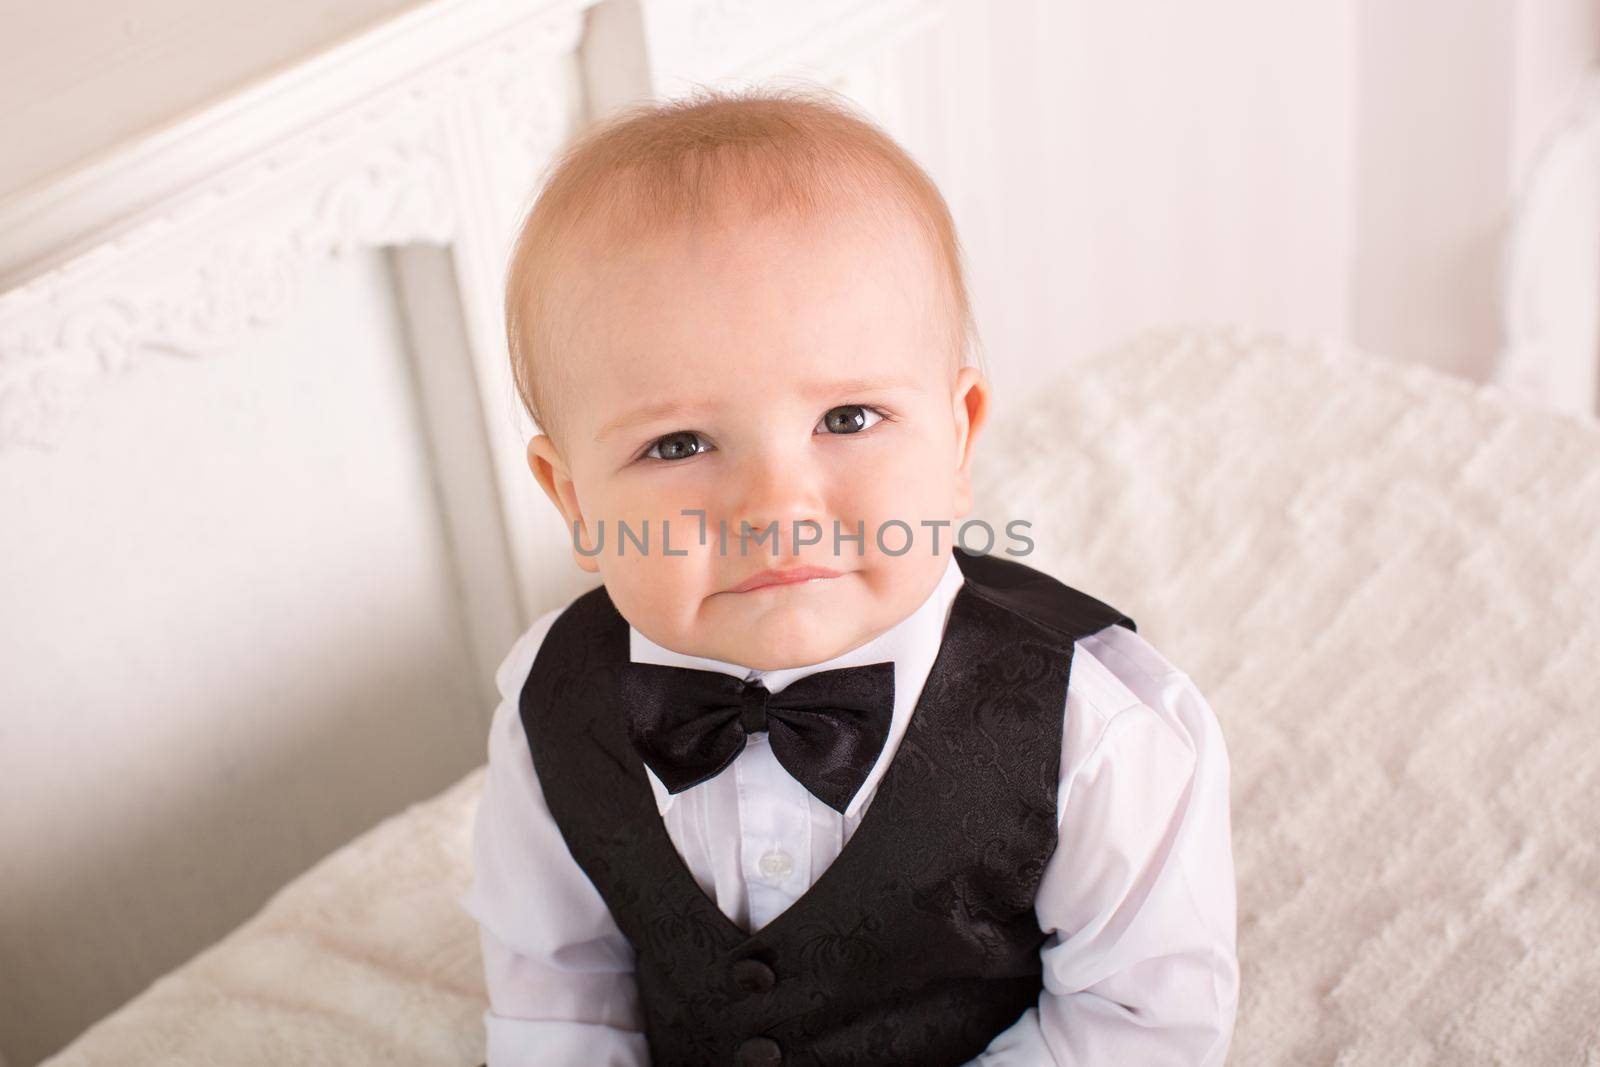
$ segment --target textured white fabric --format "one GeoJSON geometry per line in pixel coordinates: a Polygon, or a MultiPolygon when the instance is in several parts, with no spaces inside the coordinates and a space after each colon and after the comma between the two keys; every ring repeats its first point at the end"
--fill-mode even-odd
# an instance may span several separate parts
{"type": "MultiPolygon", "coordinates": [[[[1334,348],[1229,332],[1155,335],[1072,367],[1025,397],[1001,396],[975,463],[980,512],[1031,519],[1036,565],[1129,611],[1146,637],[1196,680],[1221,722],[1229,753],[1242,989],[1229,1065],[1598,1064],[1600,1053],[1592,1006],[1600,1002],[1600,817],[1594,766],[1600,751],[1595,668],[1600,649],[1600,428],[1428,370],[1334,348]]],[[[395,815],[286,886],[258,915],[90,1029],[49,1067],[258,1067],[329,1062],[346,1067],[472,1067],[484,1058],[484,974],[473,923],[456,902],[470,882],[472,825],[487,771],[482,766],[436,797],[395,815]]]]}
{"type": "MultiPolygon", "coordinates": [[[[1035,909],[1041,928],[1052,935],[1040,953],[1046,981],[1038,1006],[996,1039],[979,1061],[987,1067],[1119,1063],[1214,1065],[1222,1063],[1233,1025],[1238,980],[1226,754],[1217,720],[1191,681],[1136,633],[1114,625],[1077,643],[1065,702],[1058,800],[1059,845],[1045,868],[1035,909]]],[[[638,1036],[643,1023],[630,973],[632,950],[591,883],[566,850],[541,795],[518,710],[520,688],[559,609],[535,622],[496,673],[502,695],[489,740],[489,778],[476,821],[476,878],[461,903],[481,924],[491,1006],[485,1014],[490,1067],[649,1062],[638,1036]]],[[[718,671],[761,682],[774,692],[815,671],[886,661],[895,663],[896,693],[890,737],[868,778],[842,815],[812,796],[777,763],[763,735],[757,735],[721,775],[674,795],[646,770],[670,838],[700,886],[735,923],[756,930],[794,902],[834,860],[859,824],[903,735],[937,652],[963,574],[952,556],[937,586],[923,604],[893,628],[847,653],[806,667],[761,671],[664,649],[630,627],[630,653],[635,660],[718,671]],[[764,872],[761,859],[782,859],[764,872]]]]}

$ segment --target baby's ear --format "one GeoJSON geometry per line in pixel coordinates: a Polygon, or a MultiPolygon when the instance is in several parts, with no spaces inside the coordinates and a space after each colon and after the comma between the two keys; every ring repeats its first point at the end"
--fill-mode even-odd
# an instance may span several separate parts
{"type": "Polygon", "coordinates": [[[956,502],[958,514],[964,515],[971,506],[971,467],[977,439],[987,420],[989,407],[989,390],[987,380],[977,367],[965,366],[958,371],[952,391],[953,417],[956,430],[956,502]]]}
{"type": "Polygon", "coordinates": [[[539,433],[529,440],[526,457],[530,470],[548,497],[563,517],[564,525],[572,542],[574,559],[581,568],[592,573],[597,572],[596,552],[589,550],[589,535],[569,470],[553,441],[547,434],[539,433]],[[587,551],[579,551],[580,546],[587,551]]]}

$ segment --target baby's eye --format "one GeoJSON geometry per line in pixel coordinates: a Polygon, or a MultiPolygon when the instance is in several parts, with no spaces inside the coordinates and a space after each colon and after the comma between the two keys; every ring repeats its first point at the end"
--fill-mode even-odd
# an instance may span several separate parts
{"type": "Polygon", "coordinates": [[[679,431],[656,439],[641,458],[653,458],[674,461],[682,460],[703,451],[709,451],[709,448],[695,447],[695,442],[700,442],[699,435],[691,431],[679,431]]]}
{"type": "Polygon", "coordinates": [[[857,433],[882,420],[883,415],[875,409],[864,405],[844,405],[828,410],[819,423],[819,432],[846,434],[857,433]]]}

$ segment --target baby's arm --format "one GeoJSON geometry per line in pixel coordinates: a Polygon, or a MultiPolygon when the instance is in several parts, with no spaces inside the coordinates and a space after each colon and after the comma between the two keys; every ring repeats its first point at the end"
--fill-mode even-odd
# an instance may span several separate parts
{"type": "Polygon", "coordinates": [[[484,1012],[488,1067],[644,1067],[650,1063],[633,971],[635,955],[591,881],[573,859],[549,811],[535,773],[517,705],[520,687],[558,610],[542,617],[519,641],[496,674],[501,696],[490,730],[486,779],[473,833],[473,884],[458,903],[478,921],[490,1007],[484,1012]]]}
{"type": "Polygon", "coordinates": [[[1229,764],[1217,718],[1186,674],[1172,669],[1143,639],[1115,626],[1082,642],[1072,670],[1091,672],[1069,697],[1059,842],[1041,881],[1036,908],[1041,929],[1051,934],[1041,952],[1045,989],[1038,1002],[973,1062],[988,1067],[1126,1064],[1214,1067],[1223,1063],[1231,1040],[1237,1002],[1236,909],[1228,798],[1229,764]],[[1106,697],[1114,692],[1124,698],[1107,707],[1106,697]]]}

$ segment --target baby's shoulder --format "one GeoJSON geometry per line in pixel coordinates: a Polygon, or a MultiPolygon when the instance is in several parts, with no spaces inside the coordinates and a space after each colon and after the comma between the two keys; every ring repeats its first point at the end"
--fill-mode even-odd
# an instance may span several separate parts
{"type": "Polygon", "coordinates": [[[1078,643],[1079,649],[1089,651],[1092,657],[1118,676],[1142,683],[1159,683],[1183,672],[1141,634],[1122,625],[1112,625],[1080,639],[1078,643]]]}
{"type": "Polygon", "coordinates": [[[1120,625],[1113,625],[1076,640],[1071,661],[1069,690],[1109,715],[1140,701],[1139,692],[1141,685],[1163,673],[1164,660],[1137,634],[1120,625]],[[1138,643],[1126,642],[1120,635],[1125,635],[1138,643]]]}
{"type": "Polygon", "coordinates": [[[514,702],[520,693],[541,647],[555,622],[571,605],[567,604],[552,609],[539,616],[516,640],[496,671],[495,677],[497,688],[502,697],[514,702]]]}
{"type": "Polygon", "coordinates": [[[1128,708],[1139,705],[1158,706],[1163,691],[1174,677],[1184,678],[1183,673],[1146,639],[1135,631],[1120,625],[1113,625],[1076,640],[1070,672],[1069,696],[1082,704],[1086,712],[1106,721],[1128,708]]]}
{"type": "Polygon", "coordinates": [[[1123,755],[1158,762],[1183,775],[1205,767],[1208,783],[1226,789],[1228,758],[1219,720],[1189,674],[1178,667],[1144,637],[1117,624],[1080,639],[1075,646],[1068,689],[1066,743],[1073,762],[1106,751],[1098,742],[1113,733],[1123,741],[1113,749],[1123,755]]]}

